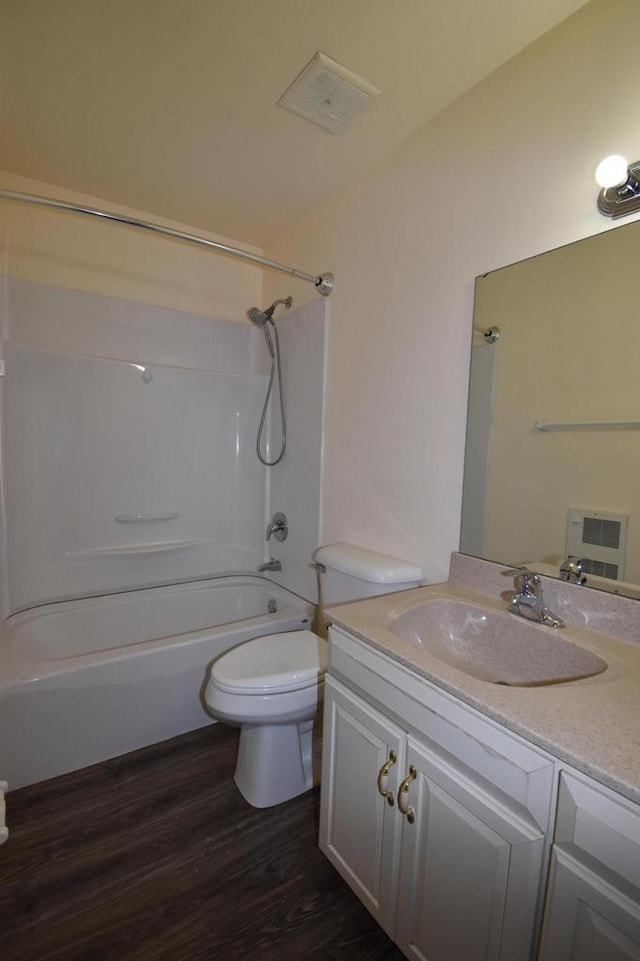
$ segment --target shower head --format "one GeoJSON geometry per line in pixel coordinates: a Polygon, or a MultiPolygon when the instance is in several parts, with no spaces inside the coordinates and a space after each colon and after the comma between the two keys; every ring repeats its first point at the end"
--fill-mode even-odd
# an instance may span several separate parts
{"type": "Polygon", "coordinates": [[[247,311],[247,315],[250,320],[259,327],[264,325],[268,319],[266,312],[261,311],[259,308],[254,306],[247,311]]]}
{"type": "Polygon", "coordinates": [[[247,311],[247,315],[250,320],[259,327],[263,327],[268,321],[272,321],[273,316],[276,306],[283,304],[288,310],[292,304],[292,297],[290,296],[285,299],[280,299],[273,302],[271,306],[262,312],[258,307],[252,307],[247,311]]]}

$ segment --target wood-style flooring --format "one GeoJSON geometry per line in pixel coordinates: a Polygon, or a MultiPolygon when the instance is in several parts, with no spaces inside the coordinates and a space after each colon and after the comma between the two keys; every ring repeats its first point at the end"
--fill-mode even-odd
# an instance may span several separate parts
{"type": "Polygon", "coordinates": [[[238,732],[221,725],[215,725],[7,795],[8,841],[0,847],[0,957],[5,961],[135,961],[294,961],[403,961],[403,955],[387,938],[317,848],[318,792],[314,791],[276,808],[258,810],[246,804],[232,781],[238,732]]]}

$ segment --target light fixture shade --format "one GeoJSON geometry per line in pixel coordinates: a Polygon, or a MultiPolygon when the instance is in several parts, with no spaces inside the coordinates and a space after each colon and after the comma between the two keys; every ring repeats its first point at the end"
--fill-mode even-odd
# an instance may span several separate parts
{"type": "Polygon", "coordinates": [[[605,157],[598,165],[595,172],[595,178],[598,185],[603,188],[611,188],[621,186],[627,181],[629,172],[628,167],[628,163],[625,157],[616,154],[605,157]]]}

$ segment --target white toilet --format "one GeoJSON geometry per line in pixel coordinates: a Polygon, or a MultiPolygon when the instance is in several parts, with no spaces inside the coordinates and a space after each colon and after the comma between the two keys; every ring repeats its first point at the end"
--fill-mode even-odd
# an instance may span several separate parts
{"type": "MultiPolygon", "coordinates": [[[[297,796],[317,784],[319,772],[313,758],[313,739],[321,727],[323,678],[327,664],[327,641],[306,630],[262,636],[238,645],[212,664],[205,689],[204,700],[211,714],[220,721],[242,727],[234,779],[241,793],[250,804],[259,808],[273,806],[297,796]]],[[[350,544],[340,543],[317,548],[313,560],[321,572],[322,604],[337,604],[418,586],[425,574],[417,565],[350,544]]]]}

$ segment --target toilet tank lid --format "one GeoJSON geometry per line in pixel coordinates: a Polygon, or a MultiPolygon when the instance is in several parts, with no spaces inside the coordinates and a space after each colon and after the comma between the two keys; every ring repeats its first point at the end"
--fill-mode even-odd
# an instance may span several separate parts
{"type": "Polygon", "coordinates": [[[382,553],[348,543],[341,542],[322,546],[316,549],[313,555],[314,562],[341,573],[347,574],[368,582],[388,584],[419,582],[424,579],[424,572],[421,567],[413,563],[382,553]]]}

